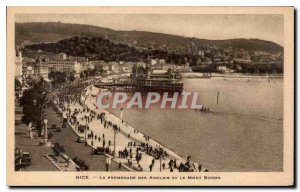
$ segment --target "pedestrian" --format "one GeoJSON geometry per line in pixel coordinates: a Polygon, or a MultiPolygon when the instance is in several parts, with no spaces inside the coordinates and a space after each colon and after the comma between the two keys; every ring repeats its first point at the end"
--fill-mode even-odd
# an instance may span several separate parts
{"type": "Polygon", "coordinates": [[[152,172],[153,164],[150,164],[149,168],[150,170],[150,172],[152,172]]]}
{"type": "Polygon", "coordinates": [[[143,169],[139,163],[138,162],[138,167],[139,171],[141,171],[142,173],[143,169]]]}
{"type": "Polygon", "coordinates": [[[128,166],[131,167],[131,161],[132,160],[128,159],[128,166]]]}
{"type": "Polygon", "coordinates": [[[169,166],[169,168],[171,168],[173,164],[173,160],[171,158],[168,164],[169,166]]]}
{"type": "Polygon", "coordinates": [[[198,171],[201,172],[202,168],[201,164],[199,164],[198,167],[198,171]]]}
{"type": "Polygon", "coordinates": [[[170,170],[170,172],[173,172],[173,167],[171,167],[170,170]]]}
{"type": "Polygon", "coordinates": [[[165,163],[163,163],[162,165],[163,171],[165,168],[165,163]]]}
{"type": "Polygon", "coordinates": [[[187,161],[190,162],[191,158],[190,154],[187,158],[187,161]]]}
{"type": "Polygon", "coordinates": [[[137,152],[136,156],[136,160],[138,164],[139,162],[139,154],[137,152]]]}

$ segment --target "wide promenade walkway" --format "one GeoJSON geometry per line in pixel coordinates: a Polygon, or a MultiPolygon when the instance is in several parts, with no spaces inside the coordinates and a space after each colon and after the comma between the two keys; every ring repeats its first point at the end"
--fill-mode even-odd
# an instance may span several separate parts
{"type": "MultiPolygon", "coordinates": [[[[72,102],[65,105],[64,117],[66,117],[69,109],[71,115],[75,110],[80,112],[76,115],[76,119],[79,123],[79,125],[88,125],[89,129],[85,132],[80,132],[77,125],[73,125],[69,122],[73,130],[81,137],[85,137],[93,132],[93,138],[88,137],[87,143],[95,149],[98,147],[109,147],[112,156],[113,156],[114,144],[114,130],[112,127],[104,128],[104,126],[99,119],[93,118],[87,123],[84,117],[91,115],[91,112],[87,112],[86,107],[97,114],[105,113],[105,120],[111,122],[119,127],[121,131],[116,131],[116,156],[114,160],[121,163],[133,171],[141,170],[141,166],[143,171],[150,171],[150,165],[153,164],[152,171],[155,172],[164,171],[162,172],[179,171],[173,167],[173,168],[169,170],[169,163],[171,159],[176,161],[177,168],[182,161],[183,165],[187,160],[181,157],[171,150],[151,138],[146,140],[147,136],[125,123],[118,117],[103,109],[99,109],[96,105],[96,96],[101,90],[92,85],[91,85],[86,88],[86,92],[82,95],[81,102],[85,104],[83,105],[77,102],[72,102]],[[161,159],[156,159],[152,156],[141,150],[137,153],[141,153],[142,157],[138,164],[135,158],[137,150],[141,143],[146,143],[154,148],[162,148],[169,156],[161,159]],[[119,156],[119,151],[123,151],[126,147],[127,151],[132,151],[132,157],[123,158],[119,156]],[[136,145],[129,146],[128,143],[134,143],[135,141],[136,145]],[[162,164],[166,165],[164,169],[159,166],[162,164]],[[132,167],[127,163],[132,161],[132,167]]],[[[199,172],[197,163],[191,162],[191,170],[199,172]]]]}

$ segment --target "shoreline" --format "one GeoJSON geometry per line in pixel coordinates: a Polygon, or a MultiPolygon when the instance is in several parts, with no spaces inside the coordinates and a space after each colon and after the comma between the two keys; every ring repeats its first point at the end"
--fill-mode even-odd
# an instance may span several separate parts
{"type": "MultiPolygon", "coordinates": [[[[147,135],[137,130],[128,124],[124,125],[119,117],[112,113],[106,110],[97,108],[97,107],[93,101],[94,97],[101,89],[96,87],[92,84],[82,90],[81,95],[80,101],[82,105],[88,108],[92,111],[97,114],[105,112],[104,113],[108,114],[108,118],[111,122],[116,123],[121,123],[121,134],[117,133],[120,140],[127,140],[121,144],[118,145],[118,140],[116,140],[116,152],[121,148],[128,148],[127,144],[126,142],[129,141],[140,143],[147,143],[151,146],[157,148],[161,148],[169,155],[162,160],[168,167],[168,161],[172,159],[176,160],[178,166],[182,162],[183,164],[188,161],[173,151],[159,142],[151,138],[148,141],[144,139],[148,136],[147,135]],[[131,135],[127,139],[126,135],[131,135]],[[122,139],[119,137],[123,137],[122,139]]],[[[149,171],[148,166],[144,167],[155,158],[151,155],[142,152],[143,154],[143,158],[145,162],[141,162],[142,168],[143,166],[143,171],[149,171]]],[[[120,163],[130,170],[134,172],[137,168],[137,164],[133,164],[131,168],[127,165],[127,159],[117,158],[113,159],[115,162],[120,163]]],[[[195,171],[199,171],[198,168],[199,164],[189,160],[192,166],[190,167],[195,171]]],[[[91,123],[87,126],[89,126],[91,130],[100,132],[99,129],[94,128],[99,127],[99,123],[97,125],[90,125],[91,123]]],[[[73,130],[76,132],[78,136],[82,136],[70,122],[68,121],[73,130]]],[[[90,145],[92,144],[90,140],[88,140],[88,144],[95,149],[100,145],[98,144],[90,145]]],[[[153,172],[159,171],[160,167],[154,166],[153,168],[153,172]]],[[[110,154],[106,156],[112,157],[113,155],[112,151],[110,146],[110,154]]],[[[159,164],[160,159],[155,159],[156,165],[159,164]]],[[[165,172],[170,169],[167,168],[161,171],[165,172]]],[[[63,113],[63,116],[66,117],[66,113],[63,113]]],[[[114,134],[113,133],[109,133],[108,135],[114,134]]],[[[174,167],[174,171],[178,171],[175,169],[174,167]]],[[[204,168],[201,169],[203,172],[204,168]]],[[[114,132],[112,129],[111,132],[114,132]]]]}
{"type": "Polygon", "coordinates": [[[206,73],[195,72],[191,73],[182,73],[183,79],[203,79],[222,78],[230,78],[234,79],[235,78],[239,79],[242,78],[247,78],[256,79],[254,78],[263,79],[268,79],[279,78],[283,78],[283,74],[252,74],[234,73],[223,73],[225,74],[219,73],[206,73]],[[206,74],[211,74],[208,76],[204,74],[206,74]]]}
{"type": "MultiPolygon", "coordinates": [[[[168,152],[169,156],[171,154],[173,158],[175,158],[179,160],[186,161],[185,159],[172,150],[163,145],[159,142],[151,138],[150,137],[150,141],[151,141],[156,145],[157,145],[161,147],[168,152]]],[[[108,113],[113,115],[113,116],[121,121],[121,120],[118,116],[111,112],[103,109],[102,110],[108,113]]],[[[92,86],[93,87],[97,89],[98,89],[102,90],[101,89],[96,87],[92,84],[93,85],[89,85],[88,87],[92,86]]],[[[137,131],[137,130],[133,128],[133,127],[129,125],[129,129],[130,128],[133,130],[137,131]]],[[[144,137],[145,136],[147,135],[139,131],[137,132],[141,133],[144,137]]],[[[133,137],[134,139],[139,140],[141,139],[138,138],[134,138],[134,135],[133,137]]],[[[193,162],[192,163],[197,165],[198,167],[198,164],[194,162],[193,162]]],[[[87,90],[87,88],[84,89],[87,90]]],[[[142,142],[141,140],[140,142],[142,142]]]]}

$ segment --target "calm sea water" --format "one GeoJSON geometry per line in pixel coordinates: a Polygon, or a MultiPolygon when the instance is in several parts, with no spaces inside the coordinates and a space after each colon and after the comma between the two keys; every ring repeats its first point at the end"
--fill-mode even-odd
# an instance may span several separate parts
{"type": "MultiPolygon", "coordinates": [[[[123,113],[123,119],[140,131],[146,134],[168,147],[174,150],[183,157],[191,155],[193,160],[201,164],[211,171],[225,171],[229,172],[250,171],[282,171],[283,161],[283,79],[278,79],[269,81],[265,80],[229,79],[217,78],[211,79],[184,79],[184,91],[199,92],[198,103],[210,108],[211,112],[208,113],[200,112],[190,109],[181,110],[153,108],[151,110],[141,109],[125,109],[123,113]],[[217,95],[219,91],[219,100],[217,105],[217,95]]],[[[118,115],[120,111],[115,109],[113,112],[118,115]]]]}

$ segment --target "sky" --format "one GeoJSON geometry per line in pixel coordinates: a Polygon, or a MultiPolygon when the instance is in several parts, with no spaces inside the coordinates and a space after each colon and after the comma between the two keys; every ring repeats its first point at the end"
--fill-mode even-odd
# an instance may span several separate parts
{"type": "Polygon", "coordinates": [[[283,15],[251,15],[247,14],[239,15],[233,15],[215,14],[211,15],[197,14],[21,14],[16,16],[16,22],[56,22],[81,24],[85,24],[109,28],[116,30],[122,30],[129,31],[133,30],[155,32],[198,38],[215,40],[239,38],[256,38],[271,41],[283,46],[284,42],[284,20],[283,15]]]}

